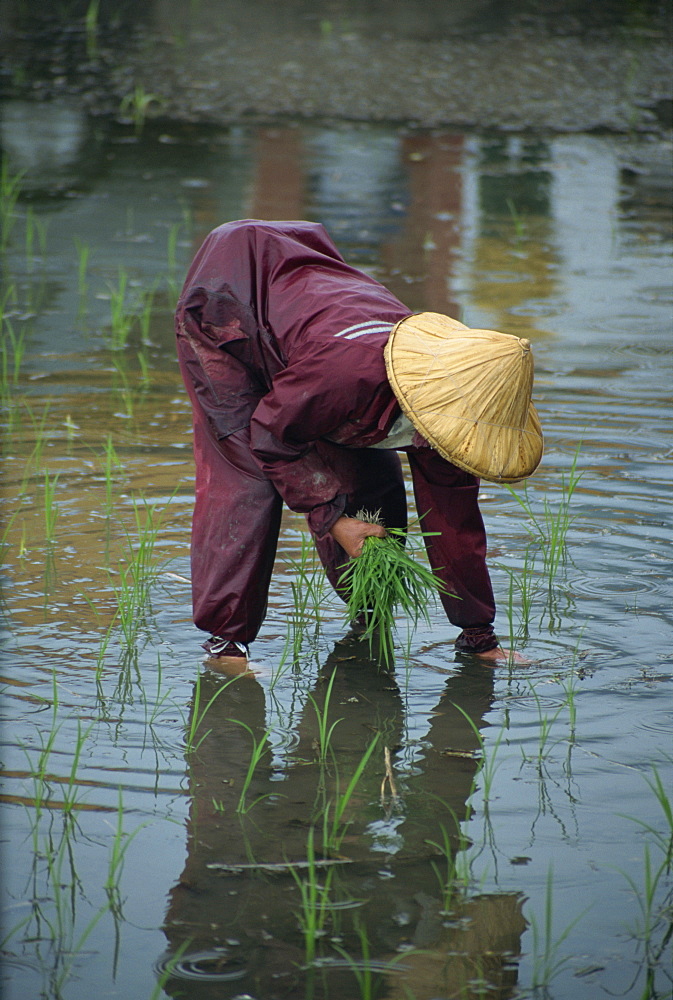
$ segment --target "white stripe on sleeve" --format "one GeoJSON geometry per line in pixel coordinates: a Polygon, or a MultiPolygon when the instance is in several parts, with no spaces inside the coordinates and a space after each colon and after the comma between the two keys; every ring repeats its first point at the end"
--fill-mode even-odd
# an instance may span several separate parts
{"type": "Polygon", "coordinates": [[[389,332],[392,328],[391,324],[383,324],[364,330],[348,334],[344,339],[349,340],[363,336],[367,334],[389,332]]]}
{"type": "MultiPolygon", "coordinates": [[[[360,331],[363,333],[375,331],[366,329],[367,328],[377,327],[378,328],[382,326],[382,320],[371,320],[357,323],[346,328],[340,331],[333,336],[338,337],[346,336],[348,340],[351,339],[347,336],[360,331]]],[[[393,325],[391,324],[384,328],[389,328],[393,325]]]]}

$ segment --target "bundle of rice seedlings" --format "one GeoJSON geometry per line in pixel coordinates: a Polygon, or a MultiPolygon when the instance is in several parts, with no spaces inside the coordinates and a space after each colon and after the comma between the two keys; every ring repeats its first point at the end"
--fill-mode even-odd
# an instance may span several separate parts
{"type": "MultiPolygon", "coordinates": [[[[366,626],[362,637],[368,639],[371,647],[375,635],[379,638],[381,657],[389,667],[393,661],[393,637],[397,613],[401,612],[411,620],[414,630],[421,618],[429,624],[428,603],[435,600],[438,590],[448,593],[447,588],[430,568],[416,561],[413,556],[422,545],[422,536],[411,536],[399,529],[390,529],[385,537],[370,536],[365,539],[360,556],[349,561],[340,582],[348,590],[347,609],[346,613],[350,622],[363,614],[366,626]]],[[[380,511],[373,514],[360,510],[355,516],[360,520],[381,524],[380,511]]]]}

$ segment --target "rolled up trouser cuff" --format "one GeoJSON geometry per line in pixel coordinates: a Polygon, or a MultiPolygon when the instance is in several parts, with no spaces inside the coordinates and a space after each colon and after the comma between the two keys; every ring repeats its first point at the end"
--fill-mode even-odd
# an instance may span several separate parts
{"type": "Polygon", "coordinates": [[[474,653],[481,653],[489,651],[495,648],[499,645],[498,639],[491,624],[472,628],[467,628],[462,631],[455,641],[455,647],[459,652],[474,653]]]}

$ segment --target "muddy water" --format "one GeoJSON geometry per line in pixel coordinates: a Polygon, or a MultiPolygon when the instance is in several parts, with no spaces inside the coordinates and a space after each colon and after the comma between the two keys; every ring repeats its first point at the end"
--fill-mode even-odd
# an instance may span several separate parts
{"type": "Polygon", "coordinates": [[[670,828],[651,785],[671,783],[670,404],[670,149],[662,142],[610,137],[466,134],[327,124],[131,132],[85,119],[68,101],[45,108],[11,103],[2,117],[2,144],[10,169],[25,172],[3,260],[5,375],[3,508],[5,633],[3,719],[5,996],[16,997],[356,998],[523,997],[667,996],[670,989],[670,875],[662,865],[670,828]],[[387,673],[348,632],[340,605],[328,596],[293,629],[293,584],[306,535],[303,518],[286,511],[267,620],[254,649],[254,672],[227,685],[201,665],[200,635],[190,621],[188,542],[193,483],[189,407],[174,361],[171,314],[177,288],[191,255],[212,226],[237,217],[306,218],[323,222],[348,259],[383,281],[411,308],[445,311],[471,324],[529,336],[537,358],[536,399],[547,438],[544,464],[519,497],[538,521],[558,519],[574,466],[582,475],[571,499],[567,546],[553,575],[546,565],[554,546],[536,544],[533,520],[508,490],[484,484],[483,499],[499,613],[497,627],[530,662],[493,672],[454,656],[452,630],[437,609],[413,637],[400,622],[396,668],[387,673]],[[122,286],[128,330],[110,315],[122,286]],[[328,753],[321,755],[320,717],[332,731],[328,753]]]}

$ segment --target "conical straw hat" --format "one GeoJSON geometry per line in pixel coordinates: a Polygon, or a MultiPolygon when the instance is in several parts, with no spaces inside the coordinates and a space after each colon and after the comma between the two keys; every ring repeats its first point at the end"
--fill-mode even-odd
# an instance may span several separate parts
{"type": "Polygon", "coordinates": [[[506,483],[520,481],[533,473],[542,458],[543,440],[539,419],[531,400],[534,364],[529,341],[493,331],[472,329],[441,314],[427,312],[408,317],[394,326],[384,350],[389,381],[404,412],[416,428],[443,457],[457,466],[487,480],[506,483]]]}

